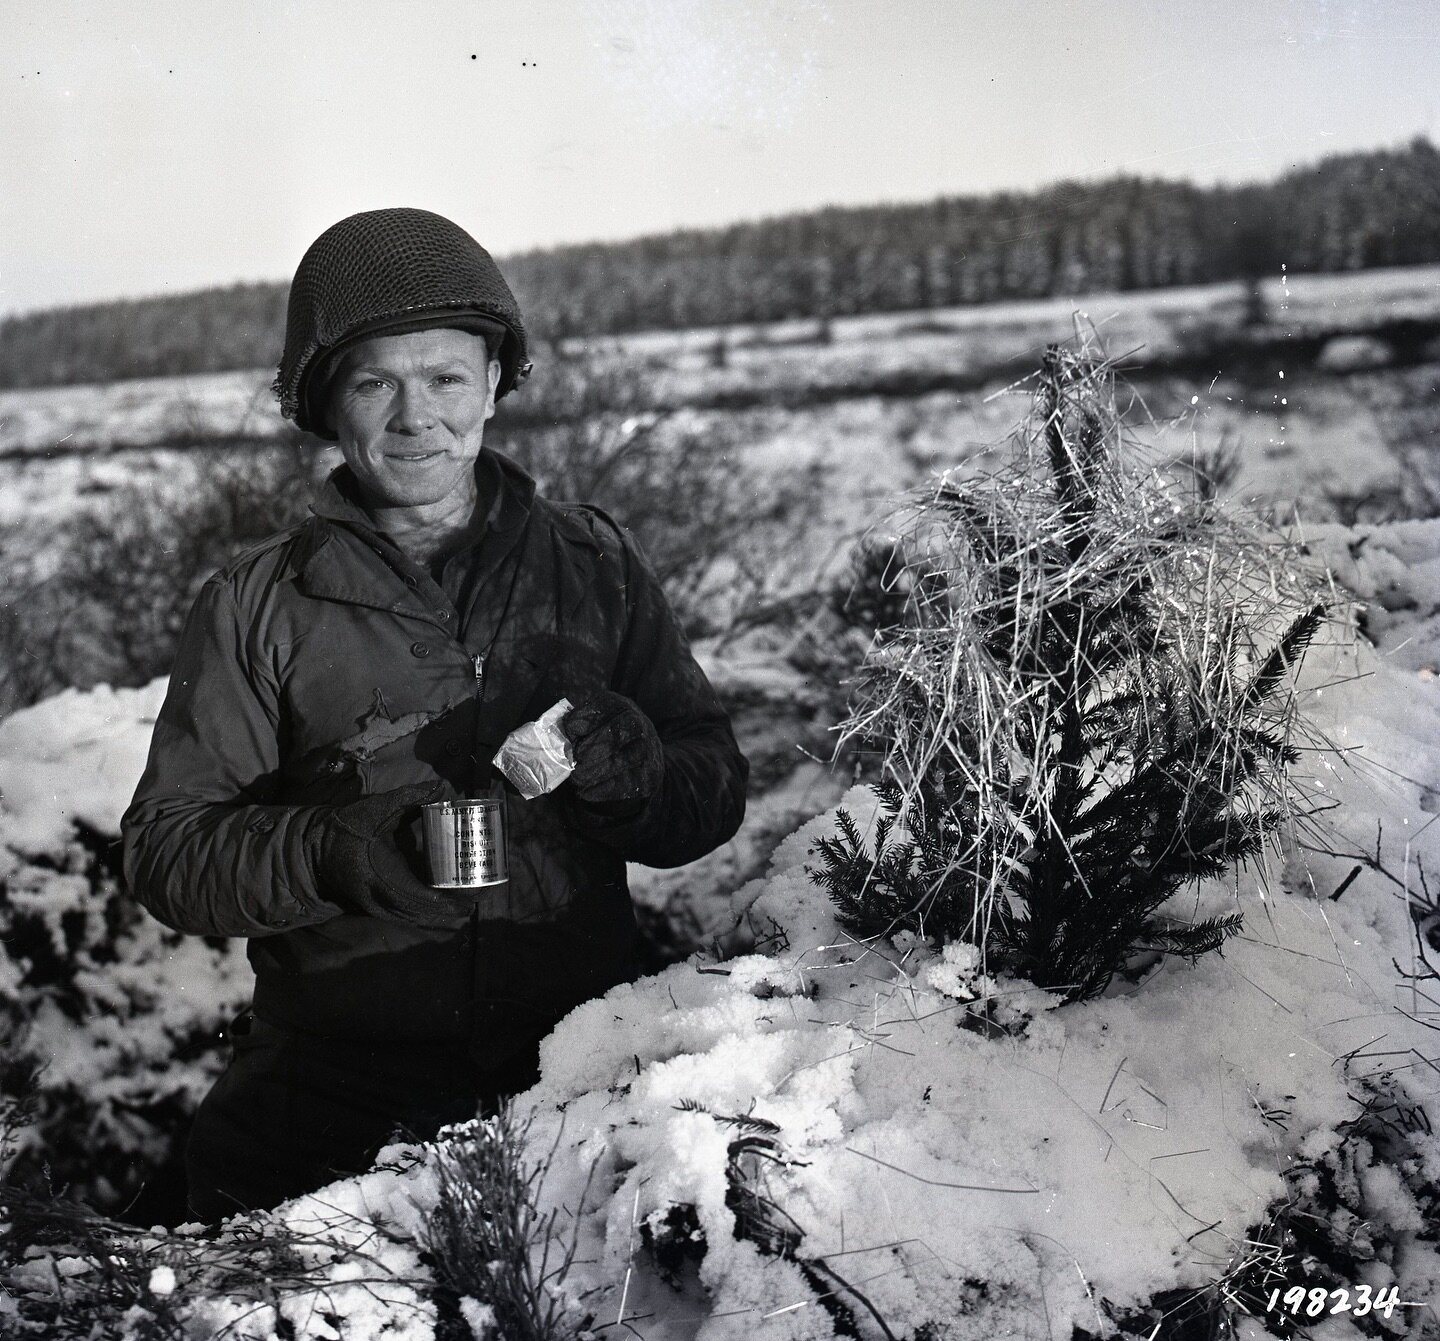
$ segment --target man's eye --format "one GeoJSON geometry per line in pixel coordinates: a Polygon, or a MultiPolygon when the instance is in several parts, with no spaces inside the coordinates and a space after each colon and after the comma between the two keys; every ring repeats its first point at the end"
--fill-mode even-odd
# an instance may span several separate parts
{"type": "Polygon", "coordinates": [[[462,380],[458,375],[450,374],[441,374],[436,376],[434,380],[437,385],[456,385],[461,384],[462,380]]]}

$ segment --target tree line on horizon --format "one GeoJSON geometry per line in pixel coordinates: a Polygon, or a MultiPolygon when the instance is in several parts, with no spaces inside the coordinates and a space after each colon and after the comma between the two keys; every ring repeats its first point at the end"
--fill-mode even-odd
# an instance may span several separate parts
{"type": "MultiPolygon", "coordinates": [[[[1212,187],[1127,176],[1094,183],[1067,182],[1035,191],[937,198],[934,202],[831,208],[705,230],[685,230],[623,242],[574,245],[510,256],[501,262],[535,336],[550,340],[658,329],[764,324],[781,320],[948,307],[1021,299],[1255,279],[1271,273],[1332,272],[1440,261],[1440,150],[1422,137],[1402,148],[1332,156],[1263,184],[1212,187]]],[[[0,321],[0,387],[41,386],[251,368],[275,363],[283,341],[287,284],[241,284],[178,295],[59,308],[0,321]]]]}

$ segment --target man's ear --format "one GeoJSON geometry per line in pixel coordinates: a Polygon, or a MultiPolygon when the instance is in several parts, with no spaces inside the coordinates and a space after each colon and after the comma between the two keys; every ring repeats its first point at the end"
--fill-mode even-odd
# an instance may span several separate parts
{"type": "Polygon", "coordinates": [[[485,418],[488,419],[494,415],[496,408],[495,394],[502,372],[501,364],[498,357],[491,357],[487,365],[488,391],[485,418]]]}

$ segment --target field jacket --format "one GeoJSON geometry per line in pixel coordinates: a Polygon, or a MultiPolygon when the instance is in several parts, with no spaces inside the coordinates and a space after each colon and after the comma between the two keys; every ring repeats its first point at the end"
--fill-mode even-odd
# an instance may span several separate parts
{"type": "Polygon", "coordinates": [[[307,521],[252,548],[204,584],[184,630],[143,776],[122,824],[126,878],[135,897],[166,925],[195,934],[248,937],[257,1012],[289,1027],[330,1035],[379,1039],[468,1039],[478,1061],[524,1032],[544,1033],[567,1010],[631,975],[635,928],[624,862],[676,867],[727,841],[742,820],[747,767],[724,711],[690,650],[650,568],[628,534],[595,508],[545,501],[518,466],[486,450],[479,460],[483,496],[492,498],[467,609],[458,609],[431,576],[368,526],[345,466],[333,473],[307,521]],[[441,778],[470,795],[492,781],[491,758],[506,734],[567,696],[573,703],[604,687],[631,697],[654,724],[665,751],[664,783],[639,814],[610,819],[557,792],[530,802],[508,794],[510,876],[460,928],[425,928],[346,913],[316,879],[320,836],[330,808],[365,795],[441,778]]]}

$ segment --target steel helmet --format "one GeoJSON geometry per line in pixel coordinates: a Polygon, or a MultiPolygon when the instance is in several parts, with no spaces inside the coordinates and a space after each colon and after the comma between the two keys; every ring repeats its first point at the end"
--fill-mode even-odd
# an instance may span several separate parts
{"type": "Polygon", "coordinates": [[[283,414],[303,429],[333,438],[314,393],[324,387],[324,370],[338,352],[357,341],[374,335],[401,334],[439,326],[460,328],[484,335],[490,352],[502,362],[495,398],[503,397],[529,373],[526,334],[516,300],[489,253],[458,225],[439,215],[419,209],[391,208],[354,214],[324,231],[302,257],[290,288],[284,349],[274,387],[283,414]]]}

